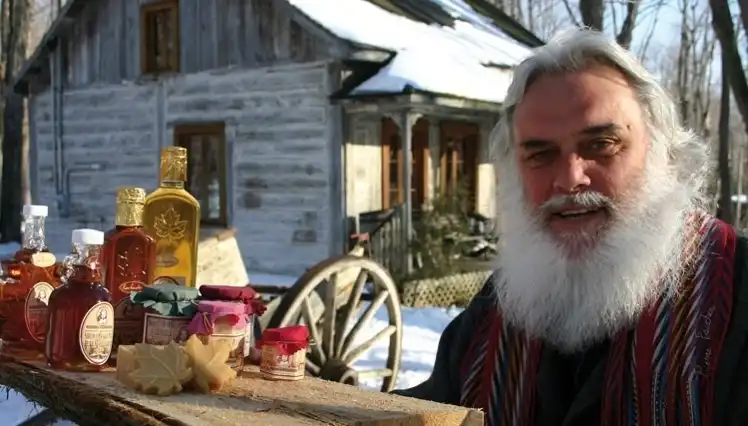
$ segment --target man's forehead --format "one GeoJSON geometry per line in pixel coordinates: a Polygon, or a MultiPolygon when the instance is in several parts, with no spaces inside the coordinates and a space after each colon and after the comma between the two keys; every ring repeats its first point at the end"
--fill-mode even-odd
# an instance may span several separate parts
{"type": "Polygon", "coordinates": [[[541,76],[528,88],[523,99],[516,107],[513,125],[517,134],[531,133],[535,137],[555,137],[561,134],[583,132],[591,128],[606,126],[616,127],[622,129],[628,128],[631,122],[642,114],[634,91],[619,72],[607,67],[600,69],[592,69],[579,72],[541,76]]]}

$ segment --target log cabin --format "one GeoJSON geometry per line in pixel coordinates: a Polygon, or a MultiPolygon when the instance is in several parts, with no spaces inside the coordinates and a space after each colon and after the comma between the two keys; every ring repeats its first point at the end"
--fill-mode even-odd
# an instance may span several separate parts
{"type": "Polygon", "coordinates": [[[14,90],[27,96],[29,109],[30,173],[33,202],[51,206],[46,230],[50,247],[58,252],[68,248],[71,229],[81,227],[110,228],[114,218],[115,187],[126,185],[154,189],[158,185],[160,149],[172,144],[189,148],[189,191],[202,203],[202,229],[234,228],[244,264],[250,271],[295,276],[318,261],[347,251],[352,217],[402,205],[407,229],[413,213],[439,191],[447,191],[460,179],[465,179],[474,195],[475,208],[490,217],[494,211],[495,172],[489,158],[488,134],[495,122],[513,69],[541,40],[484,0],[68,0],[15,81],[14,90]]]}

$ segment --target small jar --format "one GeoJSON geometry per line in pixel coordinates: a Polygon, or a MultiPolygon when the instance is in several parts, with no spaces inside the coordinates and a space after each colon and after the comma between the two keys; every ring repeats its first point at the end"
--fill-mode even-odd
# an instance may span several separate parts
{"type": "Polygon", "coordinates": [[[306,355],[308,346],[309,334],[307,326],[302,325],[273,329],[268,329],[263,332],[263,339],[259,342],[261,349],[261,356],[260,371],[263,378],[270,380],[281,380],[292,381],[304,379],[306,367],[306,355]]]}
{"type": "Polygon", "coordinates": [[[190,335],[197,335],[203,343],[207,344],[213,340],[220,340],[227,341],[231,346],[231,351],[227,363],[232,369],[239,371],[243,369],[244,361],[245,340],[247,331],[247,325],[250,316],[245,311],[245,305],[241,303],[211,300],[199,300],[197,307],[197,312],[189,325],[188,330],[190,335]]]}
{"type": "Polygon", "coordinates": [[[132,310],[142,306],[142,331],[139,342],[118,342],[122,344],[143,343],[157,345],[165,345],[172,341],[182,345],[186,342],[189,337],[188,327],[197,310],[197,300],[199,293],[197,289],[173,284],[160,284],[144,288],[139,292],[132,294],[130,299],[132,310]]]}
{"type": "Polygon", "coordinates": [[[266,308],[263,302],[257,298],[257,292],[249,286],[242,287],[211,285],[202,285],[200,288],[201,300],[223,301],[240,303],[244,305],[245,312],[247,315],[247,325],[245,334],[243,354],[245,358],[250,356],[252,349],[255,345],[254,321],[256,316],[261,316],[264,312],[266,308]]]}

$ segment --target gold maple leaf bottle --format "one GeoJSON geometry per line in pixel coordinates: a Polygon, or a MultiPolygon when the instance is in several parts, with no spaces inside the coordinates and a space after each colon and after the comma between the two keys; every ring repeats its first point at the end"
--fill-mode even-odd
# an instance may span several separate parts
{"type": "Polygon", "coordinates": [[[187,173],[187,150],[182,147],[167,147],[162,150],[160,172],[161,178],[160,187],[146,197],[143,219],[144,230],[156,241],[156,259],[153,275],[153,284],[171,283],[189,287],[196,287],[196,273],[200,217],[200,204],[185,188],[187,173]]]}

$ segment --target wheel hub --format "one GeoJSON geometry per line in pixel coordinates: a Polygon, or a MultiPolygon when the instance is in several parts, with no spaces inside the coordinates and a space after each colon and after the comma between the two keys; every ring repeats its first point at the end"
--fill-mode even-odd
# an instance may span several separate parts
{"type": "Polygon", "coordinates": [[[355,370],[346,365],[341,360],[333,359],[325,363],[325,364],[320,371],[319,377],[325,380],[337,382],[354,386],[359,386],[358,374],[355,370]]]}

